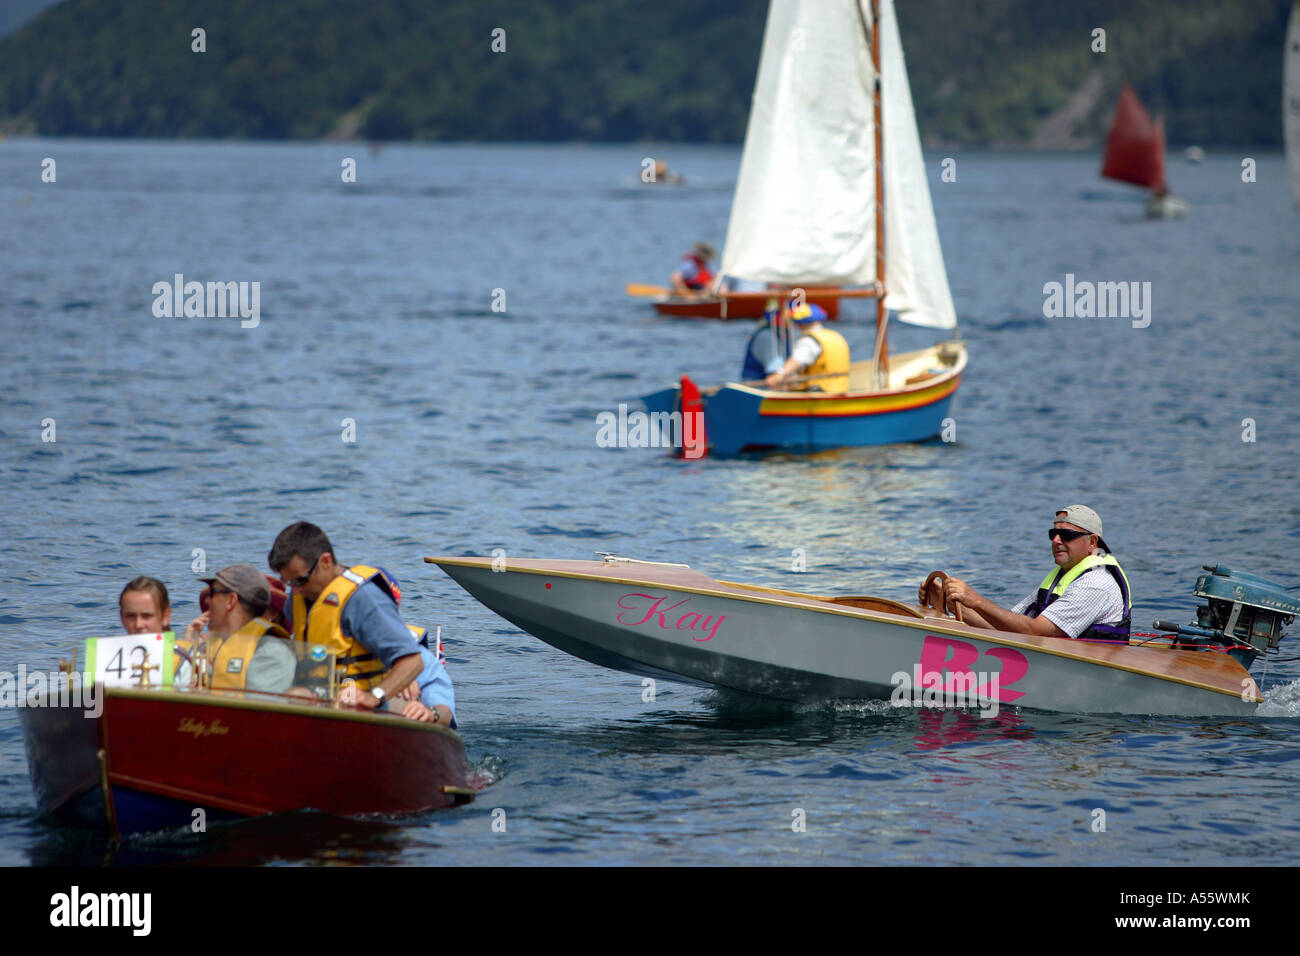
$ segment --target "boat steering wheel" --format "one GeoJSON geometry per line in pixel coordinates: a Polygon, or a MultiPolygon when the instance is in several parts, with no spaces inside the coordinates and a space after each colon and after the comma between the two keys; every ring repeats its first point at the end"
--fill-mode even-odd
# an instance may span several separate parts
{"type": "MultiPolygon", "coordinates": [[[[947,585],[948,576],[944,571],[936,570],[930,573],[923,584],[921,594],[921,606],[926,607],[933,607],[928,603],[931,584],[937,579],[942,580],[941,593],[941,607],[932,608],[948,614],[947,585]]],[[[953,613],[958,623],[964,623],[960,604],[953,603],[953,613]]]]}

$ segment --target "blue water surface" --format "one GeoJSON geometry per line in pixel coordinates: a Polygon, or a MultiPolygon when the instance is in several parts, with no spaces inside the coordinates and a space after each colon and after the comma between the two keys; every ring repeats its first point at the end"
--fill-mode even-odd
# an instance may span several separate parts
{"type": "MultiPolygon", "coordinates": [[[[1300,663],[1279,659],[1255,665],[1268,700],[1252,720],[914,712],[865,701],[789,707],[661,682],[648,702],[639,679],[567,657],[494,616],[421,558],[432,553],[587,558],[596,550],[691,564],[715,576],[772,586],[909,598],[926,571],[944,567],[1006,604],[1031,590],[1052,561],[1044,531],[1055,508],[1080,501],[1096,508],[1134,587],[1136,625],[1192,618],[1191,586],[1202,563],[1227,563],[1300,586],[1297,392],[1300,232],[1280,155],[1257,155],[1258,181],[1242,183],[1240,154],[1170,168],[1171,185],[1193,203],[1186,221],[1145,222],[1138,191],[1100,183],[1094,155],[958,154],[956,182],[939,181],[941,155],[926,156],[949,276],[971,362],[954,407],[956,442],[680,462],[655,449],[600,448],[596,416],[689,374],[704,385],[737,375],[749,325],[665,320],[622,292],[626,282],[663,282],[695,239],[723,243],[739,159],[738,147],[448,146],[168,143],[17,139],[0,143],[0,477],[7,504],[0,512],[0,669],[47,668],[86,637],[116,631],[116,593],[135,574],[159,575],[171,588],[179,626],[197,614],[196,548],[210,569],[245,559],[261,566],[277,530],[297,518],[323,525],[344,560],[384,564],[402,579],[406,619],[443,627],[469,759],[493,784],[470,806],[399,821],[341,821],[304,813],[133,842],[119,849],[36,815],[16,713],[0,710],[0,864],[128,862],[490,864],[1294,864],[1300,861],[1300,663]],[[185,279],[260,282],[260,322],[154,316],[154,283],[185,279]],[[1150,282],[1152,321],[1044,317],[1044,284],[1075,280],[1150,282]],[[642,188],[636,177],[644,155],[667,155],[687,186],[642,188]],[[40,181],[45,156],[57,159],[57,183],[40,181]],[[357,183],[340,181],[344,158],[357,159],[357,183]]],[[[840,327],[859,355],[871,346],[871,307],[858,302],[840,327]]],[[[928,345],[932,331],[891,326],[894,348],[928,345]]]]}

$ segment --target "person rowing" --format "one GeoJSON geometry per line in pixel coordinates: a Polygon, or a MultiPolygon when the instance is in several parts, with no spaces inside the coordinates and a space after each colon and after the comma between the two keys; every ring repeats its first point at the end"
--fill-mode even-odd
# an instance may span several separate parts
{"type": "Polygon", "coordinates": [[[706,241],[695,242],[691,252],[684,255],[681,267],[670,278],[673,295],[701,296],[709,294],[710,288],[714,281],[714,275],[708,266],[716,257],[716,251],[712,244],[706,241]]]}
{"type": "Polygon", "coordinates": [[[1127,577],[1102,537],[1102,521],[1096,511],[1084,505],[1071,505],[1058,511],[1048,532],[1055,568],[1044,577],[1038,589],[1008,611],[977,592],[966,581],[948,576],[946,582],[931,580],[928,594],[924,583],[918,591],[919,602],[925,606],[962,605],[964,623],[1008,632],[1127,645],[1130,632],[1132,602],[1127,577]]]}

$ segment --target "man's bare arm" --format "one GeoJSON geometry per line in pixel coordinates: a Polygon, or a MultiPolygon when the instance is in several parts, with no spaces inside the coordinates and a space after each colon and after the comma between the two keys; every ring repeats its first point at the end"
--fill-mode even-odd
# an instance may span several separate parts
{"type": "Polygon", "coordinates": [[[1063,638],[1069,638],[1055,623],[1045,616],[1031,617],[1004,609],[989,599],[979,594],[963,580],[949,577],[946,586],[948,602],[959,603],[970,611],[964,615],[967,624],[1016,633],[1063,638]]]}

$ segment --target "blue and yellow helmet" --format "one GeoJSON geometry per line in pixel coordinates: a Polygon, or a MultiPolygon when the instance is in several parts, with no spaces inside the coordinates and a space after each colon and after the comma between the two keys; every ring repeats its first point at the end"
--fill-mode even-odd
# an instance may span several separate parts
{"type": "Polygon", "coordinates": [[[828,318],[824,308],[814,304],[805,304],[791,310],[791,320],[798,324],[824,321],[828,318]]]}

